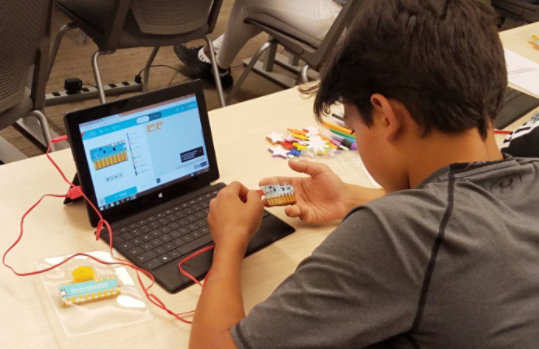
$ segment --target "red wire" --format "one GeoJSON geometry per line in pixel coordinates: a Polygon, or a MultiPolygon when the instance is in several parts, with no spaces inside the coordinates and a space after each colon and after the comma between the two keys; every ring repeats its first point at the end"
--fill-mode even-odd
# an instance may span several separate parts
{"type": "MultiPolygon", "coordinates": [[[[183,318],[184,315],[192,314],[195,311],[190,311],[182,313],[176,313],[171,310],[155,295],[148,290],[155,284],[155,277],[148,271],[139,267],[128,261],[115,256],[113,252],[113,237],[112,230],[108,222],[104,219],[99,211],[82,191],[79,191],[86,201],[98,215],[99,219],[96,231],[96,240],[100,239],[99,238],[104,224],[109,233],[109,252],[111,257],[117,261],[113,262],[105,261],[91,255],[84,253],[77,253],[68,257],[61,262],[46,268],[29,272],[19,272],[6,262],[6,258],[8,254],[20,241],[23,235],[24,220],[31,211],[40,204],[45,197],[51,197],[64,198],[68,196],[67,194],[45,194],[24,213],[21,219],[19,235],[15,241],[4,253],[1,262],[17,276],[29,276],[47,272],[62,265],[77,256],[83,256],[106,265],[121,265],[133,268],[136,272],[137,279],[147,299],[153,304],[183,322],[190,324],[192,321],[183,318]],[[141,278],[141,274],[145,275],[151,280],[147,287],[141,278]]],[[[211,250],[215,245],[211,245],[197,251],[180,261],[178,265],[180,272],[194,282],[202,287],[204,285],[182,268],[183,264],[188,261],[204,252],[211,250]]],[[[59,173],[62,178],[71,188],[77,187],[68,180],[63,172],[53,159],[49,155],[52,143],[55,143],[67,140],[66,136],[53,139],[49,144],[46,152],[46,156],[59,173]]]]}

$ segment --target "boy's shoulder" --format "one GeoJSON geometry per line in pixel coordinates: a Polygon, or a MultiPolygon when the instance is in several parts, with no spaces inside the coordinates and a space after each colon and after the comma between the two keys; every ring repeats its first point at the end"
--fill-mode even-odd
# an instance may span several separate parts
{"type": "Polygon", "coordinates": [[[381,218],[411,222],[417,220],[424,221],[430,219],[438,222],[450,203],[457,210],[471,208],[478,201],[486,200],[487,201],[498,200],[522,202],[523,196],[529,194],[539,198],[539,158],[515,158],[508,156],[504,160],[495,162],[453,164],[436,171],[425,179],[417,188],[398,191],[384,196],[356,209],[351,211],[348,215],[353,215],[355,210],[362,208],[381,218]]]}

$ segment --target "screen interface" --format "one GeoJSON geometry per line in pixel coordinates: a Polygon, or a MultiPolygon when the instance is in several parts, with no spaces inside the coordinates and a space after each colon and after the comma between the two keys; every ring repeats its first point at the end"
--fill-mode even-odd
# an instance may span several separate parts
{"type": "Polygon", "coordinates": [[[156,190],[168,183],[180,181],[210,170],[196,96],[192,94],[184,97],[128,112],[109,116],[79,125],[84,150],[97,200],[97,205],[101,212],[156,190]]]}

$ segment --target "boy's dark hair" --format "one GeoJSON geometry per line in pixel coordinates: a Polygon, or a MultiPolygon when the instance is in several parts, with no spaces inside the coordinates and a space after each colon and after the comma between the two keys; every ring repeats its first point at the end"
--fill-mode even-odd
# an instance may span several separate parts
{"type": "Polygon", "coordinates": [[[484,139],[489,120],[498,114],[502,106],[504,89],[508,83],[504,55],[496,25],[496,15],[490,6],[478,0],[360,0],[365,2],[360,7],[356,21],[349,31],[340,48],[323,72],[314,107],[317,116],[327,112],[331,104],[340,101],[356,106],[364,122],[372,126],[372,106],[370,100],[371,94],[378,93],[401,102],[408,108],[416,122],[423,127],[425,135],[433,128],[447,133],[459,132],[476,127],[484,139]]]}

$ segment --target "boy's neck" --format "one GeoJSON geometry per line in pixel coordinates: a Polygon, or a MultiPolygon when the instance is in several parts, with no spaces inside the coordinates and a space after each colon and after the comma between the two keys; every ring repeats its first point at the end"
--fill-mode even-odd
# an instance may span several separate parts
{"type": "Polygon", "coordinates": [[[504,159],[496,143],[493,131],[489,129],[486,139],[482,139],[476,129],[472,129],[462,133],[454,134],[447,134],[436,131],[431,132],[427,137],[413,139],[407,148],[408,158],[408,172],[409,184],[411,188],[415,188],[427,177],[435,171],[450,164],[455,163],[498,161],[504,159]]]}

